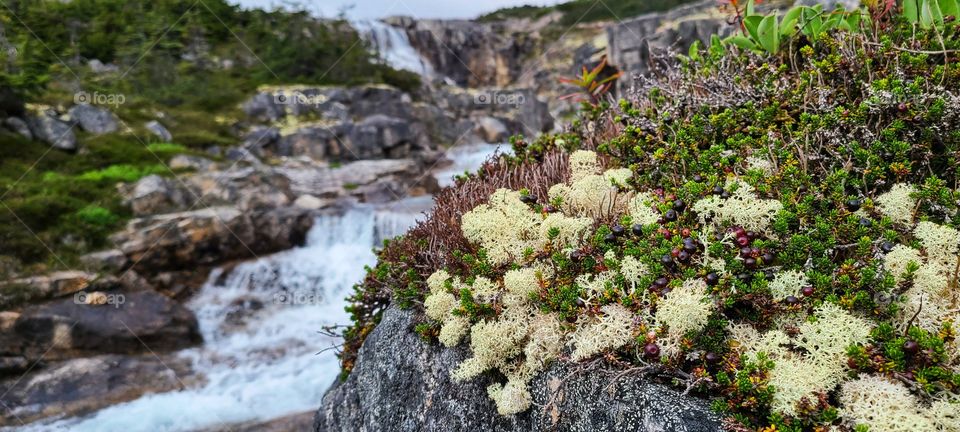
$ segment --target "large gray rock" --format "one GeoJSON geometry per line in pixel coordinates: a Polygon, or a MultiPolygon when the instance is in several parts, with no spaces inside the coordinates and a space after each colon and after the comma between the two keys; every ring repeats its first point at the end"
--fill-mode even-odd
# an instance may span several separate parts
{"type": "Polygon", "coordinates": [[[286,99],[277,98],[272,92],[260,92],[243,104],[242,108],[247,116],[262,121],[277,121],[285,115],[284,105],[277,100],[286,102],[286,99]]]}
{"type": "Polygon", "coordinates": [[[140,216],[179,210],[190,206],[193,202],[193,197],[177,180],[164,178],[158,175],[151,175],[140,179],[133,187],[131,192],[126,196],[125,201],[130,206],[134,214],[140,216]]]}
{"type": "Polygon", "coordinates": [[[461,86],[475,87],[488,86],[507,86],[513,84],[523,72],[523,61],[536,50],[536,43],[532,37],[516,37],[509,35],[510,29],[503,24],[488,24],[465,20],[417,20],[407,17],[393,17],[386,20],[389,24],[401,28],[406,32],[411,44],[430,64],[436,74],[461,86]]]}
{"type": "Polygon", "coordinates": [[[263,149],[274,145],[280,137],[280,130],[274,127],[255,126],[244,136],[242,146],[245,149],[252,152],[257,155],[262,155],[263,149]]]}
{"type": "Polygon", "coordinates": [[[736,30],[735,26],[727,23],[727,16],[718,11],[715,0],[705,0],[676,8],[663,12],[652,13],[615,23],[607,28],[608,44],[608,52],[610,63],[626,73],[625,79],[619,80],[622,89],[628,88],[633,81],[630,77],[635,74],[643,75],[649,73],[654,57],[669,50],[685,53],[694,42],[700,41],[703,46],[707,46],[712,35],[717,34],[723,36],[736,30]]]}
{"type": "Polygon", "coordinates": [[[462,136],[462,131],[476,127],[474,121],[466,128],[457,121],[473,119],[480,121],[487,117],[493,117],[505,124],[507,135],[520,134],[533,137],[553,129],[554,120],[549,110],[549,105],[531,89],[468,89],[444,88],[431,92],[428,101],[437,108],[437,114],[441,117],[432,121],[433,132],[442,136],[454,136],[456,140],[462,136]]]}
{"type": "Polygon", "coordinates": [[[399,118],[378,114],[366,118],[355,125],[351,132],[346,147],[352,159],[368,159],[382,157],[394,159],[408,157],[416,150],[427,150],[426,140],[422,130],[409,122],[399,118]]]}
{"type": "Polygon", "coordinates": [[[410,157],[415,153],[429,149],[429,142],[422,124],[414,123],[404,119],[380,114],[374,114],[358,122],[346,122],[328,126],[323,124],[310,124],[280,138],[276,148],[276,154],[283,156],[308,156],[317,160],[352,161],[356,160],[389,158],[394,159],[410,157]]]}
{"type": "Polygon", "coordinates": [[[355,197],[364,202],[379,202],[392,201],[410,196],[418,196],[439,191],[436,179],[431,175],[424,175],[424,163],[408,159],[381,159],[379,160],[364,160],[347,163],[339,167],[322,170],[311,169],[310,165],[285,167],[280,170],[290,181],[290,188],[293,194],[300,196],[307,194],[326,199],[334,199],[349,195],[355,197]]]}
{"type": "Polygon", "coordinates": [[[117,131],[119,126],[118,120],[114,114],[106,109],[87,104],[80,104],[72,107],[68,112],[72,121],[77,123],[82,130],[98,135],[117,131]]]}
{"type": "Polygon", "coordinates": [[[138,353],[170,351],[187,347],[200,342],[197,320],[191,311],[179,303],[153,291],[136,291],[132,292],[82,292],[68,298],[59,299],[24,308],[14,325],[15,336],[23,341],[20,353],[30,359],[49,359],[68,358],[91,353],[138,353]],[[100,302],[94,301],[98,296],[104,301],[100,302]]]}
{"type": "Polygon", "coordinates": [[[104,270],[112,272],[118,272],[124,268],[128,263],[125,255],[119,249],[111,249],[87,254],[80,257],[80,261],[88,268],[95,271],[104,270]]]}
{"type": "Polygon", "coordinates": [[[196,269],[215,265],[228,260],[247,258],[293,248],[302,244],[314,218],[310,211],[294,207],[268,208],[243,213],[235,207],[221,206],[179,213],[174,213],[131,220],[125,230],[113,235],[111,239],[131,262],[137,263],[133,268],[148,276],[166,270],[196,269]]]}
{"type": "Polygon", "coordinates": [[[28,124],[23,120],[17,117],[10,117],[5,119],[3,123],[6,128],[15,133],[29,140],[33,140],[33,136],[31,132],[28,124]]]}
{"type": "Polygon", "coordinates": [[[160,393],[182,389],[182,384],[191,382],[189,361],[175,356],[158,357],[149,354],[141,356],[104,355],[67,361],[35,368],[29,377],[12,376],[8,379],[0,382],[0,394],[4,395],[4,403],[0,405],[0,426],[18,426],[23,422],[30,422],[52,416],[72,417],[82,415],[116,404],[132,400],[149,393],[160,393]]]}
{"type": "Polygon", "coordinates": [[[468,354],[462,349],[452,350],[424,343],[414,331],[412,313],[391,307],[386,310],[381,322],[365,341],[353,370],[344,382],[338,381],[326,394],[315,418],[313,430],[318,432],[341,431],[583,431],[715,432],[722,430],[721,421],[704,400],[682,395],[674,389],[634,376],[618,377],[618,371],[595,368],[573,374],[575,366],[554,365],[531,382],[533,407],[525,413],[507,417],[498,415],[494,404],[486,395],[487,378],[480,378],[464,383],[454,383],[449,374],[468,354]]]}
{"type": "Polygon", "coordinates": [[[72,151],[77,149],[77,140],[71,125],[57,118],[54,113],[48,111],[37,114],[28,116],[28,124],[33,137],[54,147],[61,150],[72,151]]]}
{"type": "Polygon", "coordinates": [[[21,303],[70,295],[85,289],[98,278],[97,274],[79,271],[60,271],[48,274],[12,280],[0,284],[0,308],[16,306],[21,303]]]}
{"type": "Polygon", "coordinates": [[[509,132],[506,126],[498,119],[491,117],[484,117],[477,120],[476,125],[476,132],[486,143],[501,143],[505,142],[509,136],[509,132]]]}

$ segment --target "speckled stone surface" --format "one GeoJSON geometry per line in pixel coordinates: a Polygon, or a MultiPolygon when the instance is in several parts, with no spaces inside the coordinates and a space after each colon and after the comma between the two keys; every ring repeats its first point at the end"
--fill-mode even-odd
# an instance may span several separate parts
{"type": "Polygon", "coordinates": [[[537,377],[531,384],[534,401],[531,409],[516,416],[506,417],[497,414],[495,405],[486,395],[486,387],[491,382],[488,376],[465,383],[454,383],[448,373],[468,355],[466,348],[450,349],[424,343],[414,332],[411,312],[390,307],[384,314],[383,320],[364,342],[355,368],[345,381],[336,383],[326,394],[314,420],[314,431],[568,431],[572,432],[615,431],[713,432],[722,430],[720,419],[711,411],[706,400],[681,395],[678,391],[633,375],[621,377],[614,371],[557,364],[537,377]]]}

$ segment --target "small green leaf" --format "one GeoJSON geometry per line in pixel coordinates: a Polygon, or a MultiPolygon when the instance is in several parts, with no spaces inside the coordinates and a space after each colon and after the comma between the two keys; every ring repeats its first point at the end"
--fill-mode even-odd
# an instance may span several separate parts
{"type": "Polygon", "coordinates": [[[739,48],[747,50],[755,50],[759,48],[756,43],[750,39],[746,37],[738,35],[734,35],[725,39],[724,42],[726,44],[731,44],[739,48]]]}
{"type": "Polygon", "coordinates": [[[755,42],[759,43],[760,41],[758,33],[758,28],[760,24],[764,17],[757,15],[749,16],[743,19],[743,24],[751,38],[755,42]]]}
{"type": "Polygon", "coordinates": [[[943,14],[940,7],[940,2],[937,0],[927,0],[930,4],[930,8],[933,19],[933,22],[936,27],[942,29],[944,24],[943,19],[943,14]]]}
{"type": "Polygon", "coordinates": [[[931,28],[937,25],[939,15],[939,21],[942,25],[942,16],[940,13],[936,0],[921,0],[920,13],[920,24],[922,28],[927,29],[931,28]]]}
{"type": "Polygon", "coordinates": [[[861,8],[852,12],[847,16],[846,21],[846,28],[851,31],[859,31],[861,23],[862,23],[863,11],[861,8]]]}
{"type": "Polygon", "coordinates": [[[939,6],[943,16],[952,16],[956,18],[960,13],[960,3],[956,0],[939,0],[939,6]]]}
{"type": "Polygon", "coordinates": [[[745,15],[747,16],[751,16],[756,15],[755,12],[755,0],[748,0],[746,7],[745,15]]]}
{"type": "Polygon", "coordinates": [[[813,7],[815,8],[805,8],[801,15],[801,25],[800,23],[801,32],[809,38],[814,39],[820,34],[823,23],[821,16],[822,12],[821,8],[813,7]]]}
{"type": "Polygon", "coordinates": [[[923,0],[903,0],[903,14],[907,19],[910,23],[915,24],[919,21],[919,11],[918,2],[923,0]]]}
{"type": "Polygon", "coordinates": [[[825,22],[821,30],[823,32],[827,32],[831,30],[835,29],[841,26],[841,23],[843,23],[844,13],[833,12],[829,16],[825,22]]]}
{"type": "Polygon", "coordinates": [[[688,51],[688,57],[693,60],[696,61],[700,59],[699,51],[700,47],[700,40],[695,40],[691,45],[688,51]]]}
{"type": "Polygon", "coordinates": [[[803,11],[804,6],[799,6],[791,9],[785,14],[781,22],[780,29],[780,33],[785,36],[791,36],[797,32],[797,23],[803,11]]]}
{"type": "Polygon", "coordinates": [[[713,34],[711,38],[710,51],[711,55],[722,55],[725,51],[723,42],[717,34],[713,34]]]}
{"type": "Polygon", "coordinates": [[[764,17],[758,27],[758,35],[761,46],[767,51],[774,54],[778,52],[780,42],[778,28],[778,23],[776,15],[769,15],[764,17]]]}

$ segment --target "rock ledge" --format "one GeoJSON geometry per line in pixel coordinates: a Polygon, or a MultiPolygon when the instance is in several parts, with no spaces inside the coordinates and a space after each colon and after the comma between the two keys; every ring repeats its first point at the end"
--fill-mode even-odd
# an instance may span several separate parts
{"type": "Polygon", "coordinates": [[[682,395],[674,389],[633,376],[623,377],[613,383],[617,373],[593,368],[575,372],[571,365],[556,364],[532,381],[533,408],[513,417],[498,416],[495,406],[486,394],[487,379],[480,378],[466,383],[453,383],[448,372],[468,355],[464,349],[453,350],[423,343],[413,329],[413,313],[392,307],[384,313],[383,320],[365,341],[353,371],[345,381],[335,383],[325,396],[314,421],[314,431],[329,431],[595,431],[599,430],[701,432],[722,430],[721,421],[704,400],[682,395]]]}

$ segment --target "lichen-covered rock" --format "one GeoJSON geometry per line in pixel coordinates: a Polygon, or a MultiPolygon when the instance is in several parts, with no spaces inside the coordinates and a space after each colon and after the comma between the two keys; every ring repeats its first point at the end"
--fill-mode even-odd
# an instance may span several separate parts
{"type": "Polygon", "coordinates": [[[595,367],[556,364],[533,380],[531,386],[534,408],[515,416],[500,416],[493,401],[487,397],[486,380],[479,379],[461,383],[454,382],[449,374],[468,354],[463,350],[452,350],[424,343],[414,331],[413,313],[391,307],[384,314],[381,322],[365,341],[353,370],[346,380],[335,383],[325,396],[314,422],[314,431],[555,431],[599,431],[603,430],[702,432],[722,430],[720,420],[702,399],[682,395],[675,390],[634,375],[619,377],[619,371],[595,367]]]}

